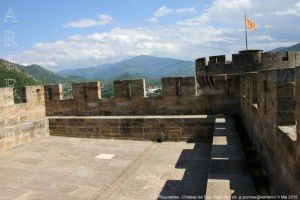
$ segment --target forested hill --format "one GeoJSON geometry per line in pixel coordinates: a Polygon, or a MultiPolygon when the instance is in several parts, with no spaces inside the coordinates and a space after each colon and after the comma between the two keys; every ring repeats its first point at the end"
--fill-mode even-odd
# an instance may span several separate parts
{"type": "Polygon", "coordinates": [[[19,65],[7,62],[7,61],[1,59],[0,62],[0,87],[6,87],[6,79],[13,79],[14,81],[15,95],[15,99],[16,103],[21,101],[21,97],[22,87],[29,85],[36,85],[42,83],[28,73],[19,65]]]}

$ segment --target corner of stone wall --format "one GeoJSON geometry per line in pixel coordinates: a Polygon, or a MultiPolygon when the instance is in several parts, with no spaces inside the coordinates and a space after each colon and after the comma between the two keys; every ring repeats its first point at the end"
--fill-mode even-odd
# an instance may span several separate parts
{"type": "Polygon", "coordinates": [[[48,120],[46,117],[45,105],[44,90],[43,86],[27,86],[23,89],[24,91],[24,103],[19,104],[15,104],[13,98],[13,88],[0,88],[0,151],[4,151],[16,146],[36,140],[44,137],[49,136],[48,120]]]}

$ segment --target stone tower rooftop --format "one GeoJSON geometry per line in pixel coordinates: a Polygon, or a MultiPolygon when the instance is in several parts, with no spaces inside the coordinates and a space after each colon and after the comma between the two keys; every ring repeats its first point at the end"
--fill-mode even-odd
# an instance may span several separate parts
{"type": "Polygon", "coordinates": [[[208,58],[200,58],[195,61],[196,75],[191,77],[162,77],[162,95],[153,97],[146,96],[146,79],[114,81],[114,99],[103,99],[101,93],[101,82],[76,83],[72,84],[72,98],[64,100],[62,85],[30,86],[24,88],[24,103],[14,104],[12,88],[0,88],[0,196],[4,199],[156,199],[196,197],[236,198],[240,196],[300,194],[300,56],[300,52],[287,52],[285,57],[278,53],[271,53],[258,50],[250,50],[233,54],[231,62],[227,61],[225,55],[212,56],[208,58]]]}

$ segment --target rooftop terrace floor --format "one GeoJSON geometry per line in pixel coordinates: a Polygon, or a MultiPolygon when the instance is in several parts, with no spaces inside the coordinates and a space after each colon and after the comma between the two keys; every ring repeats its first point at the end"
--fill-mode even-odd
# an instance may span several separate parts
{"type": "Polygon", "coordinates": [[[170,142],[164,143],[160,143],[133,141],[113,140],[86,139],[55,137],[50,137],[15,148],[9,151],[0,153],[0,195],[1,199],[146,199],[157,199],[162,192],[166,194],[180,191],[190,193],[205,194],[206,183],[210,152],[210,144],[204,143],[190,144],[182,142],[174,143],[170,142]],[[189,168],[189,181],[184,182],[187,184],[176,184],[176,181],[181,182],[185,173],[185,168],[189,168]]]}
{"type": "Polygon", "coordinates": [[[0,153],[0,199],[56,199],[60,200],[69,199],[160,199],[165,199],[172,196],[183,197],[182,195],[198,196],[213,195],[256,195],[256,193],[238,137],[233,128],[232,120],[216,119],[215,131],[212,142],[198,142],[194,143],[178,142],[169,142],[159,143],[140,141],[89,139],[58,137],[50,136],[46,138],[23,145],[5,152],[0,153]]]}

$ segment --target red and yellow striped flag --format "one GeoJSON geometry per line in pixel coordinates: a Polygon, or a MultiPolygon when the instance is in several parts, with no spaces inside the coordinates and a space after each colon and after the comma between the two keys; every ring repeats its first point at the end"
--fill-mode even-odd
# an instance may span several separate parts
{"type": "Polygon", "coordinates": [[[253,31],[251,30],[256,30],[257,28],[257,26],[255,22],[247,18],[245,20],[245,24],[247,29],[253,31]]]}

